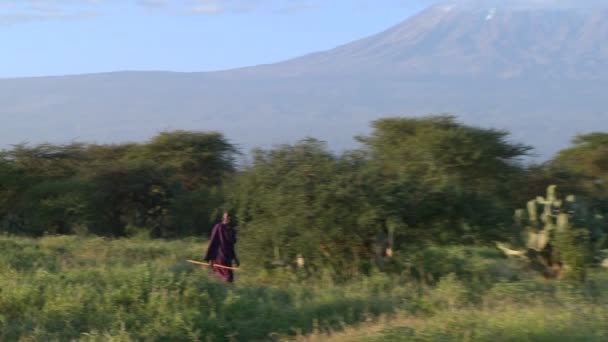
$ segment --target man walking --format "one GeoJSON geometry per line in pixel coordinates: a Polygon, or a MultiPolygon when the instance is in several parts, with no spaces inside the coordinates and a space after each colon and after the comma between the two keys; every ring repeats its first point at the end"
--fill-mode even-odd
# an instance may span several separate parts
{"type": "Polygon", "coordinates": [[[232,267],[233,263],[238,267],[240,264],[235,251],[236,237],[236,232],[230,224],[231,218],[228,212],[224,212],[222,222],[215,225],[213,228],[209,241],[207,251],[203,259],[209,263],[214,274],[220,279],[226,282],[232,283],[234,279],[233,270],[217,266],[221,266],[232,267]]]}

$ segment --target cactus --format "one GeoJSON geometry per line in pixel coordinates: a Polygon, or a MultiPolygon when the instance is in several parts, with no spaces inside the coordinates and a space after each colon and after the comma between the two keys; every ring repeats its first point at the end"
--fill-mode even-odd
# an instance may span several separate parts
{"type": "Polygon", "coordinates": [[[569,273],[579,278],[584,278],[587,260],[593,251],[590,242],[590,231],[586,227],[589,220],[589,211],[583,203],[577,200],[576,196],[570,195],[563,201],[558,198],[555,185],[550,185],[545,197],[539,196],[535,199],[528,202],[525,210],[521,208],[515,212],[515,222],[523,228],[527,252],[512,250],[500,244],[496,246],[508,256],[526,256],[531,265],[535,268],[550,276],[561,276],[562,268],[570,270],[569,273]]]}
{"type": "Polygon", "coordinates": [[[553,231],[557,229],[560,230],[567,229],[568,223],[568,219],[567,215],[563,215],[559,211],[562,206],[562,201],[557,198],[555,185],[548,186],[546,197],[539,196],[534,200],[527,202],[527,217],[523,218],[523,211],[516,212],[516,218],[518,215],[520,224],[527,220],[527,225],[525,225],[526,238],[527,242],[526,244],[527,248],[540,252],[546,249],[551,239],[553,231]],[[539,215],[539,209],[542,209],[542,213],[539,215]]]}

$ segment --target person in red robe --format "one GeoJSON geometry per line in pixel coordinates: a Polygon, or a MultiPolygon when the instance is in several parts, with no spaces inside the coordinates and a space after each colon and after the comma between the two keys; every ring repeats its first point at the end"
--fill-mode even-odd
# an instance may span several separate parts
{"type": "Polygon", "coordinates": [[[217,265],[232,267],[234,263],[238,267],[240,264],[235,251],[235,245],[237,241],[236,237],[236,233],[234,229],[230,224],[231,218],[228,212],[223,213],[222,222],[218,223],[214,226],[208,243],[208,247],[205,255],[203,259],[209,263],[214,274],[223,281],[231,283],[234,281],[234,277],[233,270],[224,268],[217,267],[217,265]]]}

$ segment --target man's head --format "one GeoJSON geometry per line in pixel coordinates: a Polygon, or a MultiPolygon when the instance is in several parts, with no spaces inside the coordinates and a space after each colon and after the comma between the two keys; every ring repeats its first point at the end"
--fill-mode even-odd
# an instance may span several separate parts
{"type": "Polygon", "coordinates": [[[231,215],[230,217],[229,211],[228,213],[227,211],[223,213],[222,223],[225,224],[226,224],[230,223],[231,219],[231,215]]]}

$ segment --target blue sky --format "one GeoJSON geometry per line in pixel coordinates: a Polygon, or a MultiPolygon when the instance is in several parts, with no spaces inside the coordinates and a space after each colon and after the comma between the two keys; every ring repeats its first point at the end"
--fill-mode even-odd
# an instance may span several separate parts
{"type": "Polygon", "coordinates": [[[128,70],[207,71],[276,62],[311,52],[327,49],[380,31],[400,22],[423,8],[429,0],[0,0],[0,41],[3,45],[0,57],[0,78],[87,73],[128,70]]]}

